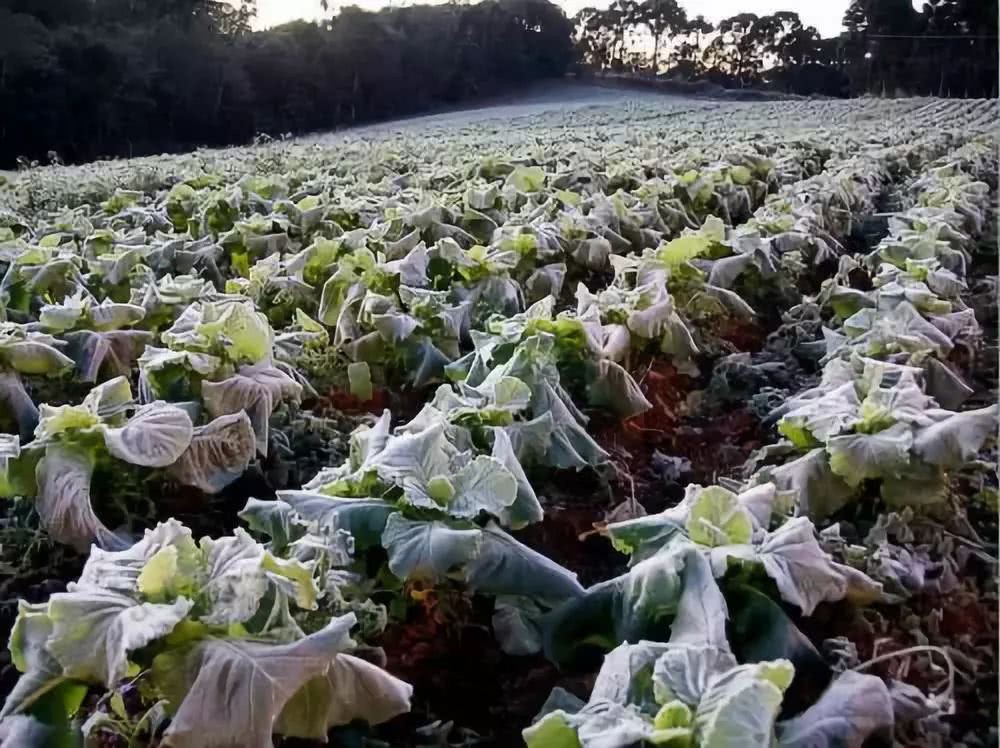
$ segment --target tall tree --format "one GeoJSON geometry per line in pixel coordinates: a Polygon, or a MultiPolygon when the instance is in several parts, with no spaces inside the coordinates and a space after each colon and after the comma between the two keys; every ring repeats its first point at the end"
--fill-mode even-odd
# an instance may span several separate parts
{"type": "Polygon", "coordinates": [[[706,51],[706,56],[721,73],[728,76],[741,88],[753,81],[763,66],[761,43],[761,35],[754,31],[754,26],[760,22],[760,17],[752,13],[744,13],[722,20],[717,27],[719,34],[711,43],[706,51]]]}
{"type": "Polygon", "coordinates": [[[665,34],[677,35],[687,26],[687,18],[686,11],[678,4],[677,0],[645,0],[636,8],[635,17],[636,22],[646,26],[653,40],[651,65],[654,75],[659,72],[659,53],[661,42],[665,34]]]}

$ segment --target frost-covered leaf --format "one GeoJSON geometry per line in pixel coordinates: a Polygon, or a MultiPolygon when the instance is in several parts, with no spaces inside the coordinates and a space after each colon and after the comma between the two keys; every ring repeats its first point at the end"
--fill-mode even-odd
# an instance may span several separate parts
{"type": "Polygon", "coordinates": [[[279,491],[278,498],[290,504],[298,515],[305,521],[329,532],[342,529],[351,533],[360,548],[381,545],[381,537],[389,515],[396,511],[394,504],[378,499],[357,499],[341,498],[303,491],[279,491]]]}
{"type": "Polygon", "coordinates": [[[418,433],[391,437],[380,452],[372,457],[368,463],[384,480],[393,481],[403,488],[408,500],[416,504],[436,507],[437,503],[428,493],[426,488],[431,479],[451,474],[451,460],[457,455],[457,449],[447,441],[444,423],[437,423],[418,433]]]}
{"type": "Polygon", "coordinates": [[[487,594],[502,595],[517,595],[551,601],[581,596],[584,592],[574,573],[521,543],[491,522],[482,530],[477,555],[467,563],[466,576],[470,588],[487,594]]]}
{"type": "Polygon", "coordinates": [[[977,410],[952,414],[935,423],[917,431],[913,444],[913,450],[916,455],[929,464],[953,468],[958,468],[974,458],[987,438],[997,434],[999,407],[995,405],[977,410]]]}
{"type": "MultiPolygon", "coordinates": [[[[274,729],[287,705],[315,679],[324,677],[340,652],[350,645],[349,631],[356,621],[350,614],[332,620],[325,628],[300,640],[284,644],[209,637],[194,643],[185,650],[169,650],[154,660],[152,677],[169,702],[173,717],[161,741],[165,748],[271,748],[274,729]]],[[[313,711],[295,710],[280,722],[289,737],[314,733],[318,716],[337,712],[333,704],[316,705],[313,711]],[[309,722],[299,721],[308,716],[309,722]]],[[[310,695],[330,697],[330,693],[310,688],[310,695]]]]}
{"type": "Polygon", "coordinates": [[[844,506],[855,496],[856,489],[845,482],[831,470],[826,451],[819,447],[792,461],[769,470],[769,478],[780,490],[794,492],[801,513],[815,520],[823,519],[844,506]]]}
{"type": "Polygon", "coordinates": [[[676,615],[672,624],[670,640],[657,659],[653,672],[653,685],[658,701],[662,703],[676,699],[692,707],[699,703],[703,694],[714,677],[736,666],[737,662],[730,650],[726,635],[728,612],[725,600],[713,576],[709,562],[701,553],[688,553],[683,576],[683,587],[676,615]]]}
{"type": "Polygon", "coordinates": [[[636,416],[650,409],[652,405],[646,398],[639,386],[628,372],[618,364],[608,359],[602,359],[598,364],[598,370],[595,381],[591,384],[589,395],[592,404],[606,407],[618,417],[624,419],[636,416]]]}
{"type": "Polygon", "coordinates": [[[246,470],[255,453],[256,445],[254,431],[249,418],[245,412],[241,411],[235,414],[218,417],[206,425],[194,429],[189,445],[170,468],[170,475],[183,484],[194,486],[207,493],[217,493],[241,476],[246,470]]]}
{"type": "Polygon", "coordinates": [[[126,595],[135,596],[139,588],[139,578],[149,560],[158,553],[167,548],[175,548],[179,557],[193,558],[200,553],[189,529],[173,518],[151,529],[147,529],[142,539],[125,549],[118,551],[109,551],[96,547],[92,549],[76,584],[78,589],[89,588],[111,591],[126,595]]]}
{"type": "Polygon", "coordinates": [[[515,501],[517,494],[517,482],[513,474],[499,461],[489,456],[479,455],[450,478],[454,491],[454,496],[446,502],[447,511],[454,516],[470,518],[474,518],[484,511],[494,516],[501,516],[515,501]]]}
{"type": "Polygon", "coordinates": [[[6,699],[0,712],[0,718],[5,720],[11,716],[25,711],[46,694],[56,688],[66,680],[62,667],[45,646],[52,633],[52,621],[48,613],[48,604],[31,604],[18,600],[18,616],[10,633],[9,648],[12,663],[22,675],[6,699]]]}
{"type": "Polygon", "coordinates": [[[121,548],[124,544],[96,515],[91,503],[90,483],[94,468],[93,457],[81,449],[51,443],[46,449],[44,457],[39,461],[36,470],[38,493],[35,506],[42,524],[54,540],[72,546],[82,552],[89,548],[92,541],[105,548],[121,548]]]}
{"type": "Polygon", "coordinates": [[[872,735],[878,733],[890,734],[894,724],[893,703],[885,683],[875,676],[846,671],[836,678],[816,703],[800,715],[778,724],[778,747],[783,748],[813,748],[817,746],[837,746],[841,748],[861,748],[872,735]]]}
{"type": "Polygon", "coordinates": [[[205,558],[205,576],[199,592],[205,611],[201,618],[205,623],[220,625],[246,622],[256,613],[259,605],[268,588],[268,581],[262,563],[266,550],[240,528],[236,528],[233,535],[214,539],[205,537],[201,540],[199,546],[205,558]]]}
{"type": "Polygon", "coordinates": [[[695,710],[694,720],[695,734],[698,744],[707,748],[770,748],[774,739],[774,723],[780,707],[784,691],[790,685],[795,670],[786,659],[777,661],[738,666],[713,679],[695,710]]]}
{"type": "Polygon", "coordinates": [[[295,511],[291,505],[283,501],[265,501],[250,497],[239,515],[252,531],[267,535],[270,539],[270,547],[276,552],[281,553],[293,541],[306,532],[299,523],[295,511]]]}
{"type": "Polygon", "coordinates": [[[756,551],[768,574],[775,582],[783,600],[799,607],[804,615],[811,615],[820,602],[834,602],[845,598],[848,591],[848,580],[840,571],[830,557],[819,545],[812,522],[806,517],[798,517],[790,520],[768,535],[756,551]]]}
{"type": "Polygon", "coordinates": [[[609,649],[624,641],[655,640],[676,613],[682,589],[683,554],[661,553],[636,564],[625,574],[589,587],[583,596],[568,600],[554,610],[547,621],[545,647],[546,655],[557,664],[570,661],[581,646],[599,643],[609,649]]]}
{"type": "Polygon", "coordinates": [[[68,333],[64,336],[67,342],[66,352],[76,363],[78,375],[83,382],[96,382],[102,371],[113,376],[127,376],[147,345],[155,341],[154,333],[141,330],[116,330],[105,332],[96,332],[88,330],[80,330],[68,333]]]}
{"type": "Polygon", "coordinates": [[[641,641],[635,644],[623,643],[605,655],[603,663],[595,681],[591,695],[591,701],[607,701],[624,705],[631,704],[647,712],[654,713],[658,707],[653,678],[654,666],[670,645],[657,642],[641,641]]]}
{"type": "Polygon", "coordinates": [[[14,417],[20,436],[26,440],[30,439],[37,425],[39,416],[38,408],[32,400],[18,374],[14,372],[0,369],[0,405],[14,417]]]}
{"type": "Polygon", "coordinates": [[[363,659],[346,654],[339,654],[334,657],[325,674],[306,683],[283,708],[273,730],[278,734],[325,741],[330,728],[359,720],[374,726],[409,711],[413,687],[363,659]]]}
{"type": "Polygon", "coordinates": [[[852,487],[857,487],[864,480],[874,478],[897,477],[906,470],[909,460],[909,452],[913,439],[911,428],[904,423],[898,423],[886,429],[875,433],[854,433],[831,438],[827,443],[830,469],[852,487]]]}
{"type": "Polygon", "coordinates": [[[0,347],[0,360],[16,372],[31,375],[52,375],[72,367],[74,362],[50,344],[28,340],[26,341],[10,343],[0,347]]]}
{"type": "Polygon", "coordinates": [[[202,395],[206,410],[214,418],[242,413],[248,415],[254,436],[257,452],[266,455],[268,446],[268,425],[270,416],[276,404],[271,392],[267,387],[246,376],[236,375],[220,382],[202,382],[202,395]]]}
{"type": "Polygon", "coordinates": [[[18,714],[14,714],[2,718],[0,722],[0,748],[19,748],[23,746],[41,746],[47,744],[53,732],[53,728],[40,720],[28,715],[18,714]]]}
{"type": "Polygon", "coordinates": [[[130,597],[118,593],[94,589],[71,590],[65,593],[55,593],[50,598],[49,613],[52,623],[52,634],[46,646],[60,664],[67,676],[112,687],[127,674],[129,653],[169,633],[190,611],[193,603],[183,597],[171,604],[138,603],[130,597]]]}
{"type": "Polygon", "coordinates": [[[188,447],[192,440],[193,426],[190,418],[186,412],[172,405],[159,401],[140,407],[122,428],[107,428],[104,433],[105,444],[112,455],[131,464],[149,467],[165,467],[174,463],[188,447]]]}
{"type": "Polygon", "coordinates": [[[542,519],[543,511],[540,503],[515,453],[509,436],[504,428],[494,428],[493,435],[492,457],[509,471],[516,481],[516,496],[514,502],[504,508],[498,516],[503,525],[516,530],[542,519]]]}
{"type": "Polygon", "coordinates": [[[455,529],[440,521],[410,521],[397,514],[388,517],[382,536],[382,545],[387,550],[389,570],[403,580],[417,577],[438,580],[443,578],[456,569],[463,566],[475,557],[479,551],[482,533],[477,529],[455,529]]]}

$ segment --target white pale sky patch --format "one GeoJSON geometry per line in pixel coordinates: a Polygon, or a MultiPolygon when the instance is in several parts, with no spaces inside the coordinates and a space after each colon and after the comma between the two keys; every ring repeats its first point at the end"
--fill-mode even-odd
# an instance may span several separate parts
{"type": "MultiPolygon", "coordinates": [[[[785,10],[798,12],[805,24],[815,26],[824,37],[838,35],[842,29],[842,18],[851,0],[681,0],[681,4],[686,8],[690,16],[703,15],[712,22],[743,12],[751,12],[759,15],[785,10]]],[[[317,20],[327,15],[321,8],[319,0],[258,0],[258,16],[254,25],[258,28],[266,28],[297,19],[317,20]]],[[[351,2],[330,0],[331,9],[343,5],[354,4],[367,9],[373,10],[390,5],[412,5],[414,0],[355,0],[351,2]]],[[[571,16],[586,6],[606,7],[611,0],[555,0],[571,16]]],[[[923,0],[914,0],[915,7],[919,8],[923,0]]]]}

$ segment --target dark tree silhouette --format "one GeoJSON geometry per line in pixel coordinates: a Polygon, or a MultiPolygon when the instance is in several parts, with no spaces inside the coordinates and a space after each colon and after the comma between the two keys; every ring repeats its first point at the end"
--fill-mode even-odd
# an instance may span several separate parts
{"type": "Polygon", "coordinates": [[[321,23],[297,22],[266,31],[251,32],[255,0],[0,0],[0,166],[13,166],[18,156],[42,160],[50,150],[71,161],[250,142],[257,133],[278,134],[326,129],[417,112],[500,91],[538,79],[563,76],[575,58],[572,25],[559,7],[545,0],[489,0],[473,5],[414,6],[370,12],[348,6],[321,23]]]}
{"type": "Polygon", "coordinates": [[[320,23],[294,22],[269,31],[251,32],[257,0],[0,0],[0,167],[13,165],[19,156],[44,160],[51,151],[70,161],[250,142],[256,134],[302,133],[418,112],[578,70],[650,73],[685,80],[708,80],[730,88],[763,87],[789,92],[838,96],[868,93],[891,95],[996,96],[998,71],[996,0],[927,0],[918,12],[909,0],[853,0],[845,15],[843,35],[825,40],[794,13],[738,14],[713,26],[700,16],[689,19],[678,0],[615,0],[605,9],[585,8],[571,21],[550,0],[487,0],[474,4],[417,5],[371,12],[348,6],[320,23]]]}
{"type": "Polygon", "coordinates": [[[767,87],[796,93],[838,96],[866,93],[893,95],[996,96],[998,75],[997,20],[998,3],[993,0],[925,0],[922,11],[914,10],[911,0],[853,0],[844,16],[844,33],[834,39],[822,39],[815,28],[804,25],[797,13],[784,11],[762,16],[751,13],[737,14],[713,26],[700,16],[690,20],[674,0],[616,0],[605,11],[587,7],[576,16],[577,50],[582,66],[595,71],[622,70],[626,59],[638,59],[641,67],[676,79],[707,80],[730,88],[767,87]],[[665,71],[660,50],[668,47],[665,71]]]}

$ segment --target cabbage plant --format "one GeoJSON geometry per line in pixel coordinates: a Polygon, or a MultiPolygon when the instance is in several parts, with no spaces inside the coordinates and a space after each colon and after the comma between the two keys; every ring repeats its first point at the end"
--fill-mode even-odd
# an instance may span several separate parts
{"type": "Polygon", "coordinates": [[[146,311],[141,307],[124,303],[117,303],[107,299],[97,304],[91,297],[78,293],[59,303],[43,305],[39,314],[39,324],[48,332],[59,335],[66,343],[67,354],[75,361],[79,380],[95,384],[102,373],[109,377],[130,376],[134,364],[145,348],[155,337],[150,331],[131,329],[143,320],[146,311]]]}
{"type": "MultiPolygon", "coordinates": [[[[330,728],[357,720],[377,724],[409,710],[411,687],[376,666],[351,654],[354,614],[331,618],[324,626],[305,632],[296,623],[291,611],[315,609],[317,591],[309,564],[275,558],[240,529],[234,535],[195,541],[189,529],[173,520],[147,531],[141,541],[114,552],[93,549],[78,581],[40,605],[21,602],[11,638],[12,660],[22,675],[0,712],[5,722],[19,715],[34,715],[55,730],[74,731],[70,718],[79,708],[89,688],[105,689],[121,702],[121,689],[139,684],[144,708],[159,704],[166,716],[161,720],[159,740],[163,746],[249,746],[269,748],[273,735],[324,740],[330,728]]],[[[115,722],[96,711],[84,729],[92,733],[115,722]]]]}
{"type": "Polygon", "coordinates": [[[390,433],[390,417],[387,410],[373,427],[362,427],[352,435],[350,457],[342,466],[323,470],[300,490],[278,491],[278,503],[252,500],[241,515],[254,527],[265,529],[274,539],[274,527],[287,537],[286,524],[328,534],[343,529],[351,534],[359,551],[378,546],[386,549],[389,570],[400,579],[421,579],[433,582],[451,578],[464,581],[470,589],[489,594],[519,595],[554,602],[581,594],[582,589],[572,573],[521,543],[502,529],[502,525],[521,526],[542,516],[538,502],[521,469],[505,431],[495,429],[493,448],[484,454],[462,440],[443,418],[424,415],[419,426],[411,425],[396,434],[390,433]]]}
{"type": "Polygon", "coordinates": [[[270,414],[284,400],[296,401],[301,395],[303,387],[274,360],[274,333],[264,315],[256,310],[252,302],[239,296],[227,296],[215,301],[196,302],[188,307],[168,330],[160,335],[167,348],[148,346],[138,361],[140,372],[140,393],[145,401],[161,398],[177,401],[199,402],[210,419],[245,413],[249,416],[258,452],[267,455],[270,414]]]}
{"type": "Polygon", "coordinates": [[[739,662],[726,636],[729,613],[726,600],[715,584],[708,559],[690,550],[683,568],[681,592],[667,642],[643,640],[619,645],[606,656],[587,702],[556,689],[533,724],[522,732],[529,748],[560,746],[584,748],[624,748],[640,743],[684,748],[793,747],[840,744],[859,745],[872,735],[891,730],[894,723],[894,703],[886,685],[880,678],[849,671],[837,676],[813,705],[792,719],[778,720],[785,692],[794,687],[795,667],[785,658],[739,662]]]}
{"type": "Polygon", "coordinates": [[[65,345],[50,335],[30,330],[27,326],[10,323],[0,323],[0,401],[5,407],[15,429],[24,440],[31,435],[38,422],[38,409],[24,385],[23,376],[36,376],[55,377],[63,374],[73,367],[74,361],[61,351],[65,345]]]}
{"type": "Polygon", "coordinates": [[[972,460],[987,440],[996,434],[998,406],[958,412],[943,409],[921,389],[921,369],[856,357],[849,361],[834,359],[825,367],[821,384],[790,399],[777,411],[779,432],[790,441],[795,459],[761,471],[761,480],[773,480],[779,487],[797,492],[799,512],[816,519],[823,519],[861,495],[861,484],[868,479],[878,481],[881,498],[892,507],[928,505],[945,501],[948,495],[948,471],[960,469],[972,460]]]}
{"type": "Polygon", "coordinates": [[[35,496],[35,505],[43,526],[55,540],[85,551],[93,541],[102,547],[117,548],[126,542],[99,520],[91,500],[91,479],[99,462],[113,460],[148,468],[165,468],[178,480],[214,493],[243,473],[253,455],[253,432],[245,412],[218,419],[202,427],[195,428],[187,411],[159,400],[139,407],[135,405],[127,379],[118,377],[93,388],[80,405],[41,406],[39,422],[32,441],[22,447],[13,442],[5,468],[5,492],[9,495],[35,496]]]}

